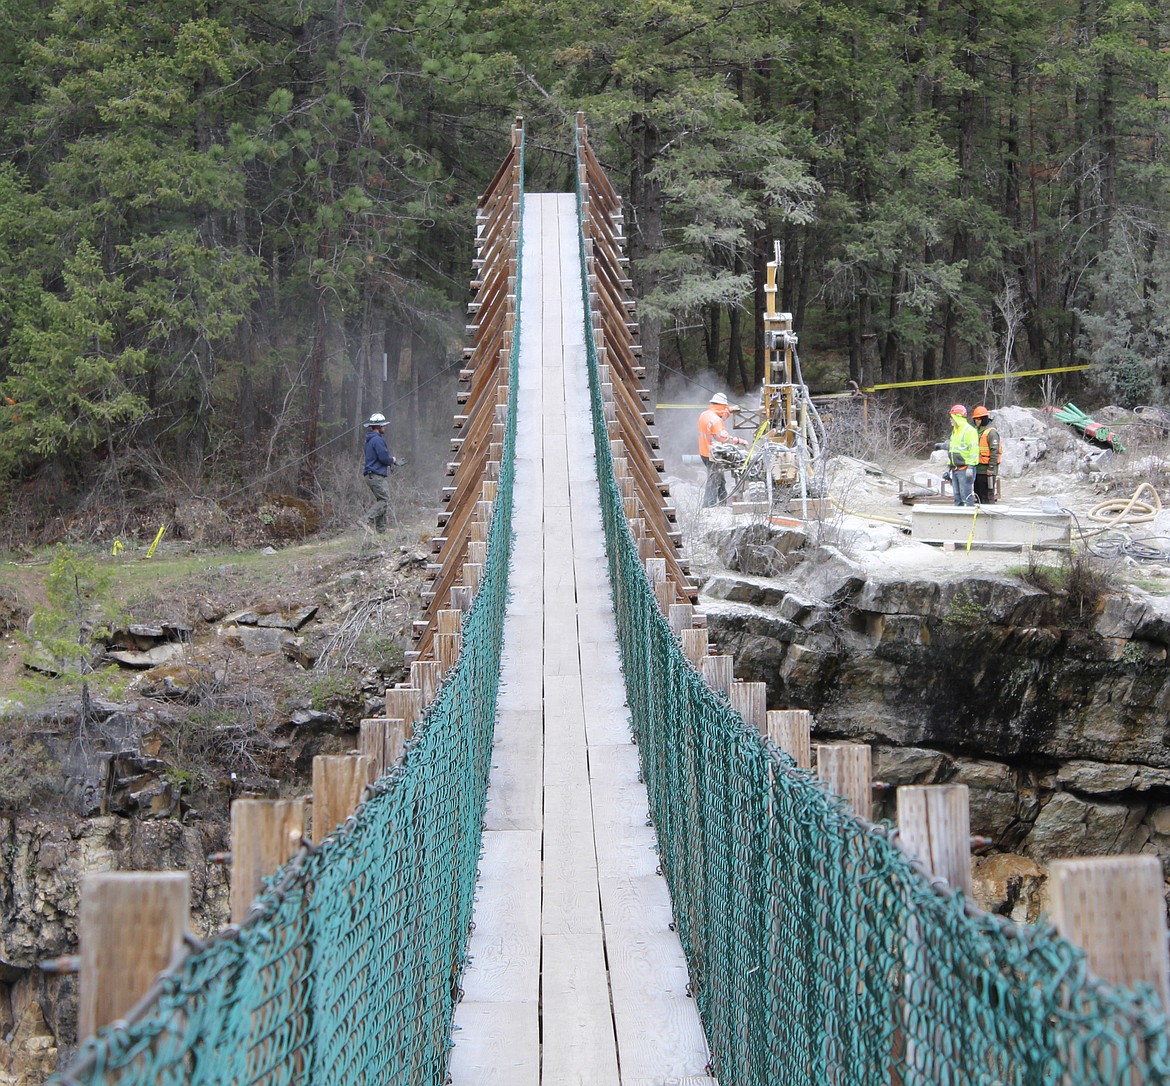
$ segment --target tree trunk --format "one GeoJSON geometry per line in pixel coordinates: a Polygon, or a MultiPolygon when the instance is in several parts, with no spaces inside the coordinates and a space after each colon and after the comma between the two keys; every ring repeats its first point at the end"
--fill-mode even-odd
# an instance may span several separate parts
{"type": "Polygon", "coordinates": [[[1112,222],[1117,206],[1117,147],[1116,124],[1116,90],[1117,74],[1113,57],[1107,54],[1102,63],[1099,85],[1098,114],[1101,180],[1100,187],[1101,214],[1100,233],[1100,248],[1103,252],[1109,246],[1112,222]]]}
{"type": "Polygon", "coordinates": [[[901,380],[900,363],[900,340],[894,329],[899,312],[898,295],[905,272],[900,268],[891,276],[888,303],[888,314],[887,329],[882,348],[882,374],[884,383],[897,382],[901,380]]]}
{"type": "MultiPolygon", "coordinates": [[[[310,373],[305,442],[306,451],[299,484],[301,491],[307,496],[311,496],[315,489],[318,460],[318,428],[321,400],[321,387],[326,355],[327,323],[327,307],[324,287],[317,282],[314,286],[314,339],[310,361],[310,373]]],[[[326,227],[318,237],[318,258],[324,259],[328,254],[329,233],[326,227]]]]}
{"type": "Polygon", "coordinates": [[[873,326],[872,295],[863,291],[858,297],[858,335],[861,352],[861,374],[860,383],[864,386],[877,383],[882,379],[877,348],[877,335],[873,326]]]}
{"type": "Polygon", "coordinates": [[[745,392],[749,389],[746,377],[743,354],[741,329],[742,323],[742,311],[739,306],[733,304],[728,307],[729,337],[726,376],[728,386],[732,388],[742,387],[745,392]]]}
{"type": "Polygon", "coordinates": [[[715,303],[706,307],[703,324],[704,328],[704,340],[707,363],[710,370],[718,371],[721,353],[720,348],[721,307],[715,303]]]}

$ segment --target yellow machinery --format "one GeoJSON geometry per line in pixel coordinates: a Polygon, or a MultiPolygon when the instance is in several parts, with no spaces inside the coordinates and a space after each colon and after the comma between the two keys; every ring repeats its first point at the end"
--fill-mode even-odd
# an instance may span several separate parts
{"type": "Polygon", "coordinates": [[[764,475],[771,504],[773,486],[796,487],[804,508],[811,493],[817,490],[814,475],[824,441],[824,428],[800,370],[797,335],[794,331],[792,314],[778,311],[779,272],[782,265],[781,247],[776,242],[775,259],[767,264],[764,323],[765,366],[761,403],[761,420],[748,461],[763,459],[766,471],[744,472],[753,476],[764,475]]]}

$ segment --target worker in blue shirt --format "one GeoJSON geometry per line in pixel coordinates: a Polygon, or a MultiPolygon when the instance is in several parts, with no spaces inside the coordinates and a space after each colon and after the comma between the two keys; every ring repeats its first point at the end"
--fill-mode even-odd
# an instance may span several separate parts
{"type": "Polygon", "coordinates": [[[367,431],[365,442],[363,476],[376,501],[365,518],[367,523],[371,523],[377,532],[384,533],[386,526],[386,517],[390,498],[387,475],[389,468],[399,462],[390,453],[384,437],[387,420],[382,413],[374,413],[366,423],[367,431]]]}

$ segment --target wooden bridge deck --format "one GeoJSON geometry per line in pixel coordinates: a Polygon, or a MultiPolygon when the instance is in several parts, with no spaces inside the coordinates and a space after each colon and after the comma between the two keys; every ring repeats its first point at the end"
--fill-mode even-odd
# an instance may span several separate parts
{"type": "Polygon", "coordinates": [[[646,825],[647,802],[630,733],[605,559],[589,404],[574,197],[527,194],[524,222],[517,448],[511,597],[503,637],[503,671],[470,961],[457,1014],[451,1067],[454,1086],[563,1086],[644,1086],[714,1081],[703,1077],[708,1054],[694,1002],[686,996],[687,972],[679,939],[669,928],[671,909],[665,880],[657,875],[654,830],[646,825]]]}

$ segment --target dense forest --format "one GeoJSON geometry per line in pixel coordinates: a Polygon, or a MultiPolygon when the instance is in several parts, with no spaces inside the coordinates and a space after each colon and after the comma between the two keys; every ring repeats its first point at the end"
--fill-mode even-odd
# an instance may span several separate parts
{"type": "Polygon", "coordinates": [[[196,492],[285,472],[284,482],[313,494],[321,455],[353,454],[363,416],[384,409],[400,438],[451,413],[471,264],[476,197],[506,152],[513,116],[526,117],[530,188],[567,190],[572,180],[571,120],[584,109],[593,141],[626,199],[627,230],[649,373],[714,371],[735,389],[757,385],[764,266],[778,240],[784,255],[782,307],[794,314],[809,372],[820,387],[1091,363],[1103,392],[1128,405],[1162,399],[1170,328],[1166,118],[1168,7],[1136,0],[743,0],[499,0],[294,0],[5,0],[0,20],[0,489],[20,516],[44,507],[46,493],[169,478],[196,492]]]}

